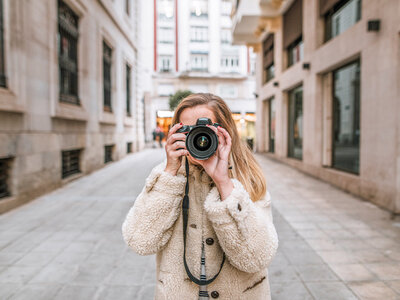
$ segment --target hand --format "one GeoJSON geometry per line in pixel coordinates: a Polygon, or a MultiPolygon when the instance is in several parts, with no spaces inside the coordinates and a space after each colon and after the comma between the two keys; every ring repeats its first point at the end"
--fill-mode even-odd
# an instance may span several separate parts
{"type": "Polygon", "coordinates": [[[219,143],[217,150],[213,156],[206,160],[199,160],[192,157],[190,158],[202,166],[206,172],[213,180],[217,187],[219,191],[221,196],[221,200],[223,200],[229,195],[233,188],[233,185],[230,179],[228,170],[229,166],[229,156],[231,149],[232,141],[230,136],[228,132],[223,128],[219,126],[216,128],[213,126],[206,125],[210,128],[217,134],[219,143]]]}
{"type": "Polygon", "coordinates": [[[165,147],[166,152],[167,156],[167,163],[166,167],[164,171],[169,173],[175,176],[181,165],[182,161],[182,156],[186,156],[189,152],[186,149],[185,141],[187,136],[183,133],[176,133],[177,130],[183,126],[181,122],[180,124],[175,124],[169,131],[165,147]]]}

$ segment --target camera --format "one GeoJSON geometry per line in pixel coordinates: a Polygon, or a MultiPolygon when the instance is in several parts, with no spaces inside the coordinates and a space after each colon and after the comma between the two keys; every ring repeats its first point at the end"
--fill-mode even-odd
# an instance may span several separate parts
{"type": "Polygon", "coordinates": [[[182,133],[186,134],[186,148],[193,157],[200,160],[206,160],[214,154],[218,147],[218,135],[210,128],[206,125],[211,125],[215,127],[221,126],[217,123],[213,123],[209,118],[199,118],[196,123],[196,125],[185,125],[176,131],[178,133],[182,133]]]}

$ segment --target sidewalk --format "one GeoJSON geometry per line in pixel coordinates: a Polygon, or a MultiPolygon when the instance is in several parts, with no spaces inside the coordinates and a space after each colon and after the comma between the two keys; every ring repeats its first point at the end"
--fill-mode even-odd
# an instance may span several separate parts
{"type": "MultiPolygon", "coordinates": [[[[92,300],[125,300],[153,300],[155,280],[155,256],[137,256],[122,240],[121,225],[136,196],[141,190],[152,167],[164,158],[164,149],[147,149],[106,166],[59,189],[0,216],[0,300],[11,300],[92,300]]],[[[362,201],[330,185],[305,175],[285,165],[257,155],[267,175],[267,184],[272,196],[273,216],[279,236],[279,250],[269,268],[270,281],[273,300],[328,299],[340,300],[345,299],[400,299],[400,229],[396,223],[390,221],[388,213],[367,202],[362,201]]]]}
{"type": "Polygon", "coordinates": [[[271,287],[273,299],[375,299],[379,300],[400,299],[400,223],[390,220],[390,214],[372,204],[338,189],[329,184],[313,178],[285,165],[258,154],[257,157],[262,166],[267,178],[267,184],[272,197],[273,214],[280,241],[278,252],[269,269],[271,287]]]}

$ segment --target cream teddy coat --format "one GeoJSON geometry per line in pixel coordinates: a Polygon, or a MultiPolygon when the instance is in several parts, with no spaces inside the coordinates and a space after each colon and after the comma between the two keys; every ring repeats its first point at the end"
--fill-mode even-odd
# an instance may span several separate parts
{"type": "MultiPolygon", "coordinates": [[[[186,253],[186,260],[192,274],[200,279],[201,249],[202,241],[208,241],[205,246],[207,280],[211,278],[218,272],[225,252],[226,258],[220,274],[207,288],[209,294],[212,298],[227,299],[260,300],[271,299],[267,268],[278,249],[278,239],[271,212],[271,198],[269,193],[261,200],[252,202],[247,192],[238,180],[231,179],[235,188],[225,200],[221,202],[219,193],[213,182],[203,168],[190,164],[189,171],[189,195],[190,203],[187,232],[186,253]]],[[[152,170],[146,181],[145,186],[130,209],[122,225],[123,239],[132,250],[141,255],[156,254],[156,277],[155,300],[198,300],[199,286],[191,281],[186,273],[183,262],[183,219],[181,207],[186,180],[184,160],[176,176],[165,172],[166,159],[152,170]]]]}

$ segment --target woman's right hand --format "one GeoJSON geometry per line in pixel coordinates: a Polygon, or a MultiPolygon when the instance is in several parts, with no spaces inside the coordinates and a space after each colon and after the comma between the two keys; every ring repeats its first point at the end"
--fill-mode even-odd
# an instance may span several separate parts
{"type": "Polygon", "coordinates": [[[167,158],[167,163],[166,167],[164,171],[169,173],[175,176],[181,165],[182,160],[182,156],[186,156],[189,152],[186,149],[185,141],[186,139],[186,134],[182,133],[176,133],[177,130],[183,126],[181,122],[173,126],[169,131],[165,147],[167,158]]]}

